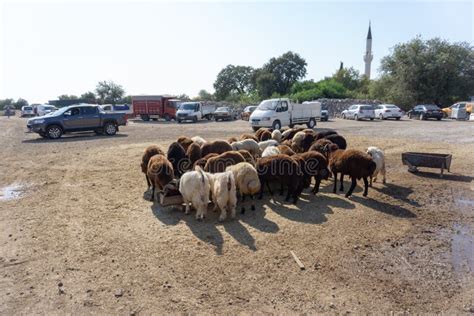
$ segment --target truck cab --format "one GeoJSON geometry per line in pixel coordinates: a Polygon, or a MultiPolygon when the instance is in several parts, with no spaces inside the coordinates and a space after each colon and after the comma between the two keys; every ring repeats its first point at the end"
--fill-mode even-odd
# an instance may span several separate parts
{"type": "Polygon", "coordinates": [[[205,105],[201,102],[182,102],[179,107],[176,113],[177,118],[177,122],[180,123],[184,121],[188,121],[197,122],[198,120],[205,119],[209,120],[212,119],[214,110],[215,110],[215,106],[209,105],[205,105]]]}

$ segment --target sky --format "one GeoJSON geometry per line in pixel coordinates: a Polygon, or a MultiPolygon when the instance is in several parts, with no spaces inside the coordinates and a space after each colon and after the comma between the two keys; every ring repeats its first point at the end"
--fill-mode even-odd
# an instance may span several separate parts
{"type": "Polygon", "coordinates": [[[395,44],[408,41],[418,35],[425,39],[439,37],[454,42],[464,41],[473,43],[474,27],[474,1],[395,1],[317,1],[295,2],[244,1],[180,2],[158,1],[65,1],[16,1],[0,0],[0,98],[24,98],[31,103],[41,103],[56,99],[60,94],[79,94],[94,90],[98,81],[111,80],[123,86],[127,94],[186,94],[196,96],[201,88],[213,92],[213,84],[219,71],[228,64],[260,67],[267,61],[290,50],[301,55],[308,62],[306,79],[318,80],[331,75],[337,70],[341,60],[347,68],[351,66],[363,72],[364,68],[363,58],[369,20],[372,24],[373,46],[372,78],[377,77],[381,58],[387,55],[395,44]]]}

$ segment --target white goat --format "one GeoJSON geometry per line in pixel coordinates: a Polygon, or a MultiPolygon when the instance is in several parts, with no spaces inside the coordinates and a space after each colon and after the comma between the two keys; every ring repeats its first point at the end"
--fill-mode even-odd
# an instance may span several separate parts
{"type": "Polygon", "coordinates": [[[259,142],[258,145],[259,146],[261,151],[263,152],[267,147],[272,146],[277,146],[278,144],[279,143],[275,140],[271,139],[268,140],[259,142]]]}
{"type": "Polygon", "coordinates": [[[383,184],[387,183],[386,182],[386,175],[385,156],[383,150],[380,149],[376,147],[370,146],[372,147],[368,147],[367,152],[372,158],[376,165],[376,169],[373,174],[370,178],[370,186],[372,186],[372,181],[376,183],[378,173],[380,172],[381,173],[383,178],[382,179],[383,184]]]}
{"type": "Polygon", "coordinates": [[[201,137],[199,136],[195,136],[191,138],[192,141],[196,143],[200,146],[201,146],[206,143],[207,143],[207,141],[201,137]]]}
{"type": "Polygon", "coordinates": [[[274,130],[272,133],[272,139],[277,141],[279,143],[281,142],[282,136],[282,132],[281,134],[280,130],[274,130]]]}
{"type": "Polygon", "coordinates": [[[190,171],[183,174],[180,179],[179,190],[183,198],[185,205],[185,214],[188,214],[190,209],[189,202],[196,208],[196,219],[199,220],[204,219],[209,201],[210,189],[211,189],[210,182],[208,177],[202,169],[198,166],[195,166],[195,171],[190,171]]]}
{"type": "Polygon", "coordinates": [[[262,156],[262,157],[266,157],[273,156],[280,154],[280,151],[278,147],[276,146],[269,146],[263,151],[262,156]]]}
{"type": "Polygon", "coordinates": [[[235,218],[236,212],[237,197],[236,196],[236,185],[233,173],[230,171],[220,173],[208,174],[208,176],[211,180],[211,184],[212,198],[214,205],[214,210],[220,209],[221,211],[219,218],[219,221],[224,221],[227,215],[227,211],[230,211],[231,215],[231,218],[235,218]]]}
{"type": "Polygon", "coordinates": [[[255,140],[251,139],[246,139],[241,141],[233,142],[231,145],[233,149],[233,150],[237,151],[238,150],[245,150],[249,151],[252,156],[256,157],[260,156],[261,152],[260,148],[258,144],[255,140]]]}

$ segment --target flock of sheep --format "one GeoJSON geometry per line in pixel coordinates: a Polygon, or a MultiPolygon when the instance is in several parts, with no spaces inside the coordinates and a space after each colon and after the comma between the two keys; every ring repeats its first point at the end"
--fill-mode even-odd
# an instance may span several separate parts
{"type": "MultiPolygon", "coordinates": [[[[141,168],[146,177],[148,189],[152,189],[151,199],[154,201],[159,190],[166,195],[182,195],[186,215],[190,210],[190,203],[196,210],[196,220],[204,219],[210,199],[214,205],[214,210],[220,209],[220,221],[226,220],[228,211],[233,219],[236,215],[237,195],[244,204],[245,196],[250,196],[252,202],[251,209],[256,210],[253,200],[257,192],[262,199],[265,185],[272,196],[271,183],[279,184],[281,196],[287,190],[286,200],[296,203],[302,191],[310,186],[314,177],[315,183],[311,193],[318,193],[321,181],[328,179],[332,173],[334,180],[333,194],[337,191],[338,174],[340,174],[340,191],[344,191],[343,180],[345,174],[351,178],[351,185],[345,196],[349,197],[355,188],[357,180],[364,179],[364,196],[368,195],[368,187],[380,172],[385,184],[385,160],[383,151],[375,147],[369,147],[366,152],[347,148],[347,143],[343,136],[334,131],[317,132],[312,129],[296,128],[277,130],[262,128],[254,134],[242,134],[239,138],[233,137],[227,140],[218,140],[209,142],[198,136],[190,138],[182,136],[170,145],[166,154],[156,144],[146,148],[142,158],[141,168]]],[[[240,212],[245,213],[245,208],[242,204],[240,212]]]]}

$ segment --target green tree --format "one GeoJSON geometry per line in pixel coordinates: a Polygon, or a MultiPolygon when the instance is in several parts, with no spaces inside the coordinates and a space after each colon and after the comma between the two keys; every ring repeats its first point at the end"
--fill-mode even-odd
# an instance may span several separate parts
{"type": "Polygon", "coordinates": [[[340,68],[332,77],[335,81],[340,83],[347,89],[351,91],[357,90],[361,87],[362,81],[365,76],[361,76],[359,71],[355,69],[352,67],[348,68],[340,68]]]}
{"type": "Polygon", "coordinates": [[[435,103],[439,105],[449,105],[459,100],[465,99],[474,94],[474,49],[470,44],[465,42],[453,44],[438,38],[427,40],[418,37],[408,42],[396,45],[392,50],[391,54],[383,58],[381,62],[382,81],[373,85],[369,90],[373,93],[385,93],[384,100],[407,107],[417,103],[435,103]]]}
{"type": "Polygon", "coordinates": [[[99,99],[102,104],[107,103],[115,104],[124,96],[125,92],[125,91],[122,86],[117,84],[112,81],[102,81],[97,84],[96,88],[96,92],[99,99]]]}
{"type": "Polygon", "coordinates": [[[88,103],[95,103],[96,101],[96,96],[94,92],[90,91],[85,93],[84,93],[80,96],[80,100],[81,99],[87,100],[88,103]]]}
{"type": "Polygon", "coordinates": [[[25,106],[29,105],[28,101],[24,99],[20,98],[15,102],[15,105],[14,103],[15,108],[19,109],[23,106],[25,106]]]}
{"type": "Polygon", "coordinates": [[[248,66],[240,66],[228,65],[220,71],[214,83],[215,95],[218,100],[222,100],[226,99],[229,95],[234,94],[242,95],[249,92],[252,88],[252,81],[254,69],[248,66]]]}
{"type": "Polygon", "coordinates": [[[58,100],[74,100],[78,99],[78,97],[74,95],[70,95],[65,94],[58,96],[58,100]]]}
{"type": "Polygon", "coordinates": [[[14,100],[10,98],[8,98],[6,99],[0,100],[0,109],[2,109],[2,110],[8,105],[13,105],[14,100]]]}
{"type": "MultiPolygon", "coordinates": [[[[274,88],[273,92],[284,95],[290,92],[290,89],[293,84],[306,75],[306,70],[307,62],[298,54],[290,51],[278,57],[271,58],[262,68],[263,71],[274,76],[274,88]]],[[[268,76],[264,75],[268,80],[268,76]]]]}
{"type": "Polygon", "coordinates": [[[191,100],[189,96],[186,94],[180,94],[182,95],[178,95],[176,98],[182,101],[189,101],[191,100]]]}
{"type": "Polygon", "coordinates": [[[261,99],[265,99],[270,98],[275,91],[276,78],[274,74],[262,71],[260,71],[255,80],[256,81],[255,85],[259,95],[261,99]]]}
{"type": "Polygon", "coordinates": [[[133,96],[129,95],[124,97],[119,101],[119,103],[126,104],[131,104],[132,102],[132,97],[133,96]]]}
{"type": "Polygon", "coordinates": [[[196,98],[197,100],[210,101],[214,100],[214,98],[213,94],[210,93],[204,89],[201,89],[198,94],[197,98],[196,98]]]}

